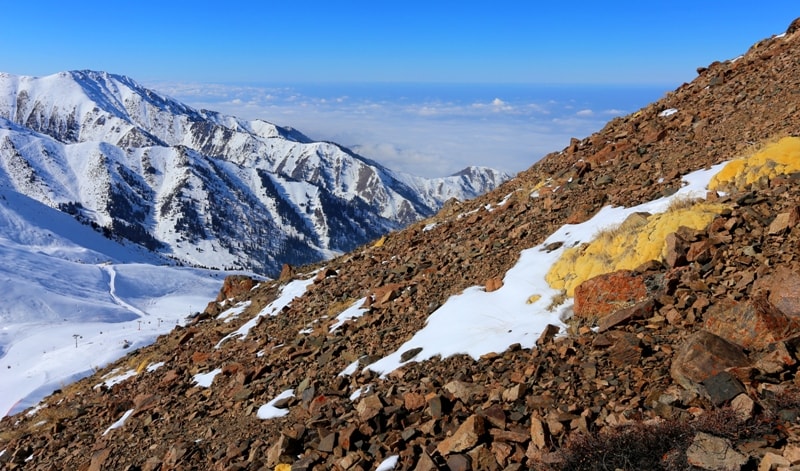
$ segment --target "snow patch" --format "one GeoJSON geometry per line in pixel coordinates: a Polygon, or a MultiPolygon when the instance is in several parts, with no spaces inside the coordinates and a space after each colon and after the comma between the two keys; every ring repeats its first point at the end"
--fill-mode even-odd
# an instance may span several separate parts
{"type": "Polygon", "coordinates": [[[362,307],[366,301],[366,297],[365,297],[358,300],[350,307],[341,313],[336,317],[336,321],[330,328],[330,332],[333,332],[343,325],[346,321],[361,317],[370,310],[362,307]]]}
{"type": "Polygon", "coordinates": [[[134,409],[130,409],[124,413],[122,417],[111,425],[104,431],[102,435],[105,436],[112,430],[122,427],[134,411],[134,409]]]}
{"type": "Polygon", "coordinates": [[[210,387],[213,382],[213,380],[222,370],[221,368],[217,368],[207,373],[202,373],[194,375],[193,381],[197,386],[206,388],[210,387]]]}
{"type": "Polygon", "coordinates": [[[282,392],[272,400],[260,407],[257,412],[257,417],[261,419],[268,419],[277,418],[285,416],[289,413],[288,409],[279,406],[279,403],[294,396],[294,389],[289,389],[282,392]]]}
{"type": "Polygon", "coordinates": [[[376,469],[376,471],[390,471],[395,469],[399,459],[399,455],[390,456],[381,462],[376,469]]]}

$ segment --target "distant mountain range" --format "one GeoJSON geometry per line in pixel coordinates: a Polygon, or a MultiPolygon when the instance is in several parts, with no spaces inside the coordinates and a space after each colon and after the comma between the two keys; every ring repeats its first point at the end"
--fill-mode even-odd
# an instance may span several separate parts
{"type": "Polygon", "coordinates": [[[275,276],[283,263],[304,264],[345,252],[379,236],[435,213],[448,199],[470,199],[495,188],[510,177],[493,169],[470,167],[450,177],[427,179],[393,171],[332,142],[315,142],[298,131],[259,120],[247,121],[206,110],[197,110],[139,85],[128,77],[95,71],[68,71],[42,78],[0,74],[0,184],[74,216],[112,238],[131,241],[182,263],[211,268],[246,269],[275,276]]]}

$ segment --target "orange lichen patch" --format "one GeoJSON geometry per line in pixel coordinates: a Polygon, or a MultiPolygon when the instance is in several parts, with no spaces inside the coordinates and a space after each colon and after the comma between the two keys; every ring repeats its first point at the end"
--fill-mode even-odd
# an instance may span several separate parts
{"type": "Polygon", "coordinates": [[[597,235],[593,241],[566,250],[561,257],[551,268],[546,276],[546,280],[552,288],[565,291],[568,296],[572,297],[576,286],[591,278],[620,270],[632,270],[651,260],[663,260],[666,254],[666,238],[668,234],[675,232],[682,226],[697,230],[705,228],[713,219],[725,209],[725,205],[702,202],[690,205],[680,204],[661,214],[633,213],[619,226],[603,231],[597,235]]]}
{"type": "Polygon", "coordinates": [[[780,175],[785,175],[800,172],[800,137],[785,137],[774,143],[769,144],[759,151],[748,157],[731,161],[716,175],[712,179],[709,184],[709,188],[713,190],[733,188],[740,190],[745,190],[755,183],[762,179],[770,180],[780,175]]]}

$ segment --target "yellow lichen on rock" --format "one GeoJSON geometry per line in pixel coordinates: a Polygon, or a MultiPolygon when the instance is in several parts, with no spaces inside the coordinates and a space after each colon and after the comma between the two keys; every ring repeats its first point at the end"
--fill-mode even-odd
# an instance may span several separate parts
{"type": "Polygon", "coordinates": [[[712,179],[709,184],[709,188],[713,190],[731,188],[746,190],[754,183],[763,178],[772,179],[777,176],[800,172],[800,137],[785,137],[774,143],[769,144],[759,151],[746,158],[734,160],[729,163],[716,175],[712,179]]]}
{"type": "Polygon", "coordinates": [[[666,238],[668,234],[675,232],[682,226],[697,230],[705,228],[713,219],[725,209],[725,205],[702,202],[687,207],[684,205],[661,214],[651,215],[644,213],[634,213],[618,226],[601,232],[591,242],[567,249],[546,275],[546,280],[552,288],[565,291],[568,297],[574,296],[574,289],[582,282],[597,276],[624,269],[631,270],[651,260],[662,260],[666,254],[666,238]]]}

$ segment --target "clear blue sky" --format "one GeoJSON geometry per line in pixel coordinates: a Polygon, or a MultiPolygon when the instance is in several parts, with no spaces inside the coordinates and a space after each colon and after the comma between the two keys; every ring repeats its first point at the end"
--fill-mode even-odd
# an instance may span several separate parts
{"type": "Polygon", "coordinates": [[[693,79],[696,67],[737,56],[760,39],[783,32],[800,11],[797,0],[672,1],[552,2],[495,0],[491,2],[459,1],[269,1],[220,2],[171,0],[122,2],[28,0],[3,2],[0,12],[0,71],[23,75],[46,75],[64,70],[93,69],[128,75],[139,81],[166,80],[204,82],[351,82],[358,81],[570,83],[657,83],[676,84],[693,79]]]}

